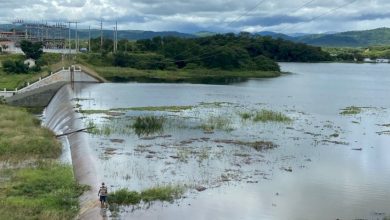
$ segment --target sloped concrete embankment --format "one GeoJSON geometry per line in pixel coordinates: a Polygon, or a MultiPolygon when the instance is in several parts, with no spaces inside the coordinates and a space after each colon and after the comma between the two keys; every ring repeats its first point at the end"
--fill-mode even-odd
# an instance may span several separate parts
{"type": "MultiPolygon", "coordinates": [[[[83,194],[80,198],[80,203],[81,209],[79,219],[91,219],[95,220],[102,219],[100,212],[100,208],[97,195],[98,193],[98,187],[100,182],[97,176],[97,172],[95,160],[90,152],[90,149],[86,134],[83,132],[78,132],[62,137],[67,139],[70,147],[71,156],[73,168],[76,180],[81,184],[90,185],[91,189],[83,194]]],[[[73,105],[71,100],[73,95],[70,85],[65,85],[57,92],[44,112],[44,120],[43,118],[44,125],[52,130],[57,134],[62,134],[84,128],[79,114],[74,111],[73,105]]]]}

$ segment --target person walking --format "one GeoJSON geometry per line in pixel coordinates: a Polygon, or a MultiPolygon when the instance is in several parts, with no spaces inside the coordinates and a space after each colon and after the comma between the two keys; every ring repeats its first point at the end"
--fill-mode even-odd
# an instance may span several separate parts
{"type": "Polygon", "coordinates": [[[105,207],[107,203],[107,199],[108,191],[107,187],[106,187],[104,182],[103,182],[99,190],[98,195],[99,197],[100,195],[100,200],[102,208],[103,207],[105,207]]]}

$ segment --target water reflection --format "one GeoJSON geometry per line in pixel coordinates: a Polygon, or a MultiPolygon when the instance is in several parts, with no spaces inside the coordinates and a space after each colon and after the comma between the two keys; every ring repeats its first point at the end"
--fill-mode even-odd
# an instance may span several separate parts
{"type": "Polygon", "coordinates": [[[203,77],[188,79],[176,79],[178,80],[168,79],[155,78],[145,77],[130,77],[122,78],[118,76],[116,76],[109,79],[113,82],[117,82],[123,83],[128,82],[149,83],[182,83],[203,84],[225,85],[227,85],[237,83],[244,82],[248,81],[248,78],[236,77],[203,77]]]}

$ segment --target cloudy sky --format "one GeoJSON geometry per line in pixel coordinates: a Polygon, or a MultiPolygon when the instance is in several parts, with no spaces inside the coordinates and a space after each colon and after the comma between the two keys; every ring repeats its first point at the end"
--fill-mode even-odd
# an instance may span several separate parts
{"type": "Polygon", "coordinates": [[[111,29],[117,19],[119,29],[165,31],[170,30],[191,33],[199,31],[230,32],[248,31],[250,32],[271,31],[287,33],[308,33],[337,32],[349,30],[359,30],[390,26],[390,0],[130,0],[24,0],[23,2],[14,0],[0,0],[0,23],[6,23],[11,22],[15,19],[21,19],[33,21],[60,21],[79,20],[83,28],[90,25],[94,28],[98,28],[100,19],[103,19],[105,27],[111,29]]]}

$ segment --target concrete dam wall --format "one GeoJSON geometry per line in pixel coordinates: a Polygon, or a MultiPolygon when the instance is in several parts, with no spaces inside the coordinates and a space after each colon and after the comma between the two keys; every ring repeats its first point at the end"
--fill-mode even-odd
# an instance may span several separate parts
{"type": "MultiPolygon", "coordinates": [[[[91,187],[89,191],[85,192],[80,198],[80,204],[81,210],[78,219],[102,219],[100,212],[100,204],[98,201],[98,188],[100,184],[100,180],[98,179],[95,160],[90,152],[90,149],[86,134],[83,132],[77,132],[61,137],[63,142],[69,143],[71,155],[71,159],[76,180],[81,184],[88,185],[91,187]]],[[[84,126],[80,118],[80,114],[75,112],[72,98],[74,97],[71,85],[65,85],[56,93],[43,113],[43,124],[58,135],[64,134],[84,128],[84,126]]]]}

